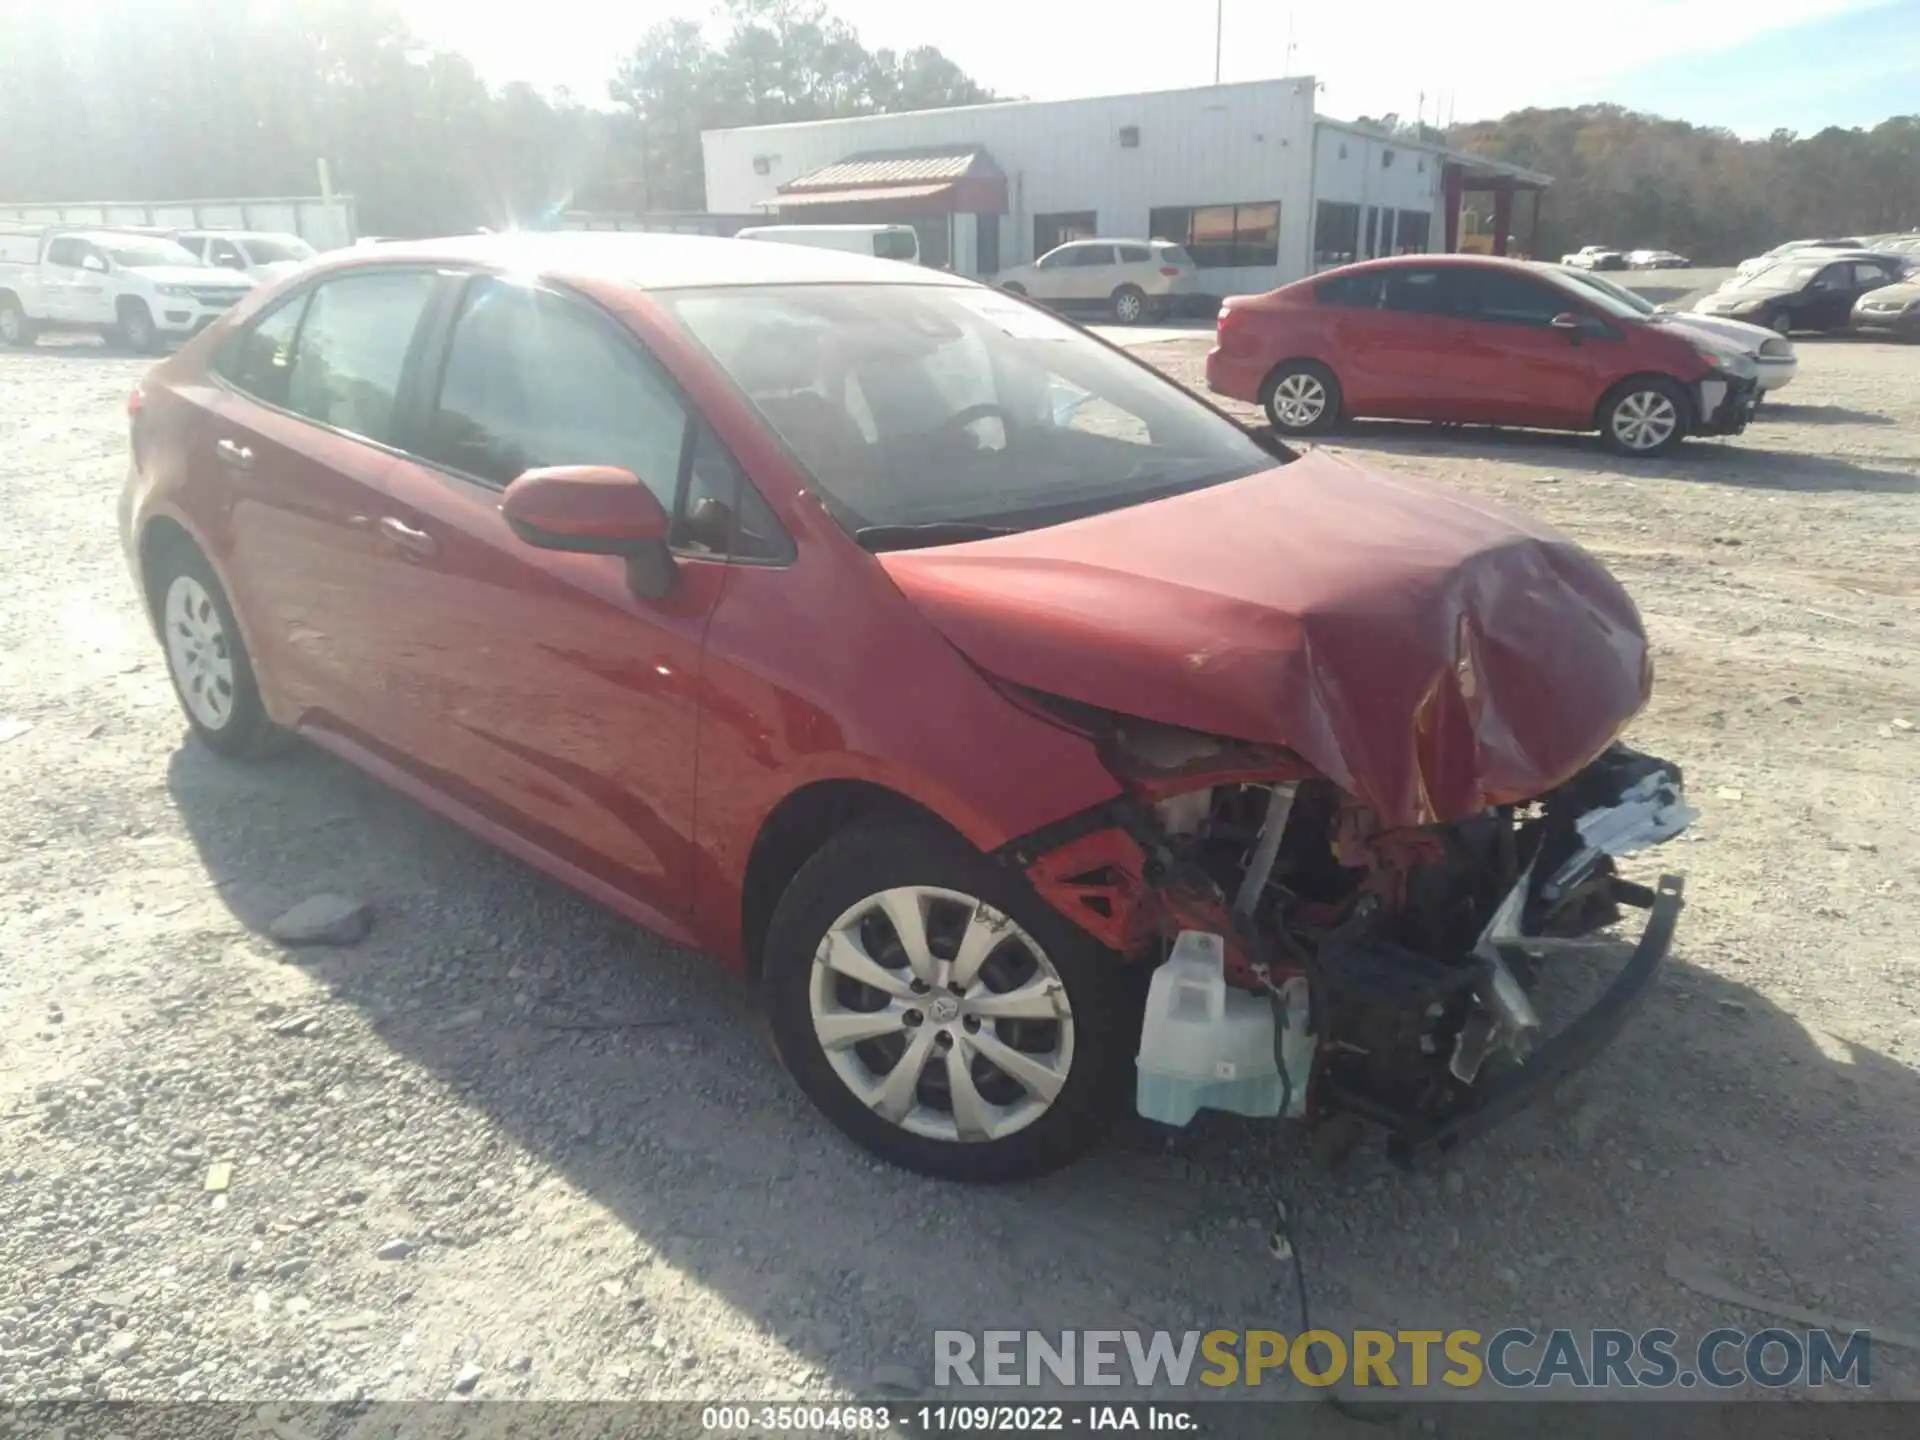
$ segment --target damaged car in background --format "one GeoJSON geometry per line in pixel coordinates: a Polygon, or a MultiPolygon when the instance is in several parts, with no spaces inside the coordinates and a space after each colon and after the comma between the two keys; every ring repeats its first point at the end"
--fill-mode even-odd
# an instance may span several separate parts
{"type": "Polygon", "coordinates": [[[1519,1107],[1604,1047],[1654,980],[1682,905],[1679,879],[1631,880],[1617,862],[1679,833],[1690,819],[1678,767],[1620,742],[1651,690],[1648,642],[1633,603],[1597,560],[1547,526],[1484,502],[1254,435],[1142,363],[1025,301],[950,275],[822,250],[655,235],[482,236],[341,252],[261,291],[149,374],[132,398],[122,536],[193,735],[237,759],[301,734],[672,941],[704,949],[760,986],[779,1056],[815,1104],[848,1136],[901,1166],[955,1179],[1002,1180],[1044,1172],[1084,1152],[1122,1103],[1172,1125],[1208,1109],[1318,1123],[1360,1116],[1406,1158],[1454,1144],[1519,1107]],[[1644,917],[1630,955],[1584,1012],[1556,1027],[1537,982],[1629,913],[1644,917]]]}

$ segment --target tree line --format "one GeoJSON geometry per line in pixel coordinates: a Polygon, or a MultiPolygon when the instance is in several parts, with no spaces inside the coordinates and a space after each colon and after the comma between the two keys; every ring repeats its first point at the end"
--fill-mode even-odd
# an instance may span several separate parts
{"type": "MultiPolygon", "coordinates": [[[[369,233],[416,234],[542,223],[564,209],[697,210],[704,208],[700,132],[704,129],[975,103],[997,98],[934,47],[871,50],[819,0],[724,0],[715,24],[670,19],[641,34],[600,97],[543,94],[523,83],[490,88],[462,55],[422,44],[390,0],[305,0],[299,5],[262,5],[253,0],[102,0],[92,5],[0,6],[0,202],[114,199],[143,200],[313,194],[321,156],[369,233]]],[[[1605,105],[1525,110],[1451,130],[1450,143],[1554,175],[1543,213],[1541,251],[1552,256],[1588,243],[1672,248],[1707,263],[1737,260],[1786,238],[1920,227],[1920,114],[1893,118],[1869,130],[1830,128],[1808,137],[1780,131],[1762,141],[1605,105]]],[[[1388,116],[1378,126],[1414,133],[1388,116]]]]}
{"type": "Polygon", "coordinates": [[[1555,177],[1543,203],[1540,250],[1548,258],[1590,244],[1675,250],[1702,264],[1731,264],[1788,239],[1850,236],[1920,228],[1920,114],[1892,117],[1869,130],[1831,127],[1806,137],[1781,129],[1765,139],[1743,139],[1730,132],[1647,115],[1610,104],[1574,108],[1525,109],[1496,120],[1458,126],[1448,138],[1462,148],[1519,164],[1555,177]]]}
{"type": "Polygon", "coordinates": [[[692,20],[665,21],[639,37],[602,96],[544,95],[522,82],[490,89],[464,56],[420,42],[391,0],[312,0],[270,7],[252,0],[104,0],[91,6],[0,6],[0,203],[288,196],[316,193],[318,159],[328,160],[336,190],[353,196],[363,231],[407,235],[540,223],[564,209],[703,209],[700,129],[971,103],[995,98],[937,49],[869,50],[817,0],[725,0],[716,34],[692,20]]]}

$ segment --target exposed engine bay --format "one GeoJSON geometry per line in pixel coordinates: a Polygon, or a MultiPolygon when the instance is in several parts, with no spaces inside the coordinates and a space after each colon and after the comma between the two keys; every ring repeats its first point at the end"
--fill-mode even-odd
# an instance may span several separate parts
{"type": "Polygon", "coordinates": [[[1182,932],[1220,936],[1227,985],[1272,996],[1286,1028],[1286,1006],[1305,993],[1312,1050],[1303,1105],[1287,1109],[1313,1120],[1352,1113],[1386,1126],[1397,1158],[1448,1147],[1526,1103],[1613,1038],[1665,955],[1681,903],[1680,881],[1668,876],[1652,889],[1621,878],[1614,860],[1674,837],[1692,821],[1678,767],[1615,743],[1560,786],[1530,801],[1493,805],[1463,821],[1393,830],[1289,753],[1138,722],[1117,722],[1100,739],[1104,759],[1126,785],[1127,797],[1009,846],[1040,894],[1114,951],[1153,963],[1182,932]],[[1597,936],[1635,909],[1649,912],[1644,936],[1617,979],[1586,1013],[1549,1038],[1529,994],[1555,948],[1597,936]]]}

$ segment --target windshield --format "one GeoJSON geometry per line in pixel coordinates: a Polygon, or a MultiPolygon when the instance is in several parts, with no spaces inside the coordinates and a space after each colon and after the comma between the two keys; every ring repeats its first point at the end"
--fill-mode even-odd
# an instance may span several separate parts
{"type": "Polygon", "coordinates": [[[1787,289],[1802,287],[1831,262],[1827,259],[1813,261],[1789,260],[1776,262],[1746,277],[1745,283],[1750,286],[1787,289]]]}
{"type": "Polygon", "coordinates": [[[879,527],[930,526],[1024,529],[1071,519],[1245,476],[1277,463],[1242,430],[1160,377],[1047,313],[985,288],[888,285],[817,285],[667,292],[658,297],[735,382],[806,468],[838,521],[856,534],[879,527]]]}
{"type": "Polygon", "coordinates": [[[1555,274],[1591,291],[1596,291],[1607,300],[1633,314],[1644,316],[1656,313],[1656,306],[1641,296],[1623,286],[1618,285],[1593,272],[1567,268],[1555,270],[1555,274]]]}
{"type": "Polygon", "coordinates": [[[208,268],[200,258],[176,242],[160,239],[114,237],[110,239],[99,239],[94,243],[117,265],[129,268],[165,267],[208,268]]]}
{"type": "Polygon", "coordinates": [[[272,238],[250,237],[244,241],[244,247],[255,264],[301,261],[310,258],[316,253],[312,246],[297,238],[272,238]]]}

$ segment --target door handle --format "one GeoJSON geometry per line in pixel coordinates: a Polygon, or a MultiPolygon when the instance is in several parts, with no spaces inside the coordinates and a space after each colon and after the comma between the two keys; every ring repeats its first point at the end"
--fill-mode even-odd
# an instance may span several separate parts
{"type": "Polygon", "coordinates": [[[438,544],[429,533],[411,526],[392,516],[382,516],[378,523],[378,530],[383,537],[408,554],[423,558],[438,554],[438,544]]]}
{"type": "Polygon", "coordinates": [[[236,469],[245,470],[252,468],[253,454],[250,448],[232,440],[223,438],[217,441],[215,448],[218,456],[222,463],[236,469]]]}

